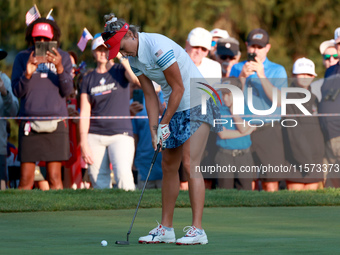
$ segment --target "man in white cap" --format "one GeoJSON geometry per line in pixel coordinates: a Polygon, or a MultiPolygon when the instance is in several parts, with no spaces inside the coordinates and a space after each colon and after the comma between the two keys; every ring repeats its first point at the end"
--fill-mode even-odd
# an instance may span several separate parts
{"type": "Polygon", "coordinates": [[[212,36],[212,41],[211,48],[209,53],[209,57],[214,60],[218,60],[216,58],[217,43],[218,40],[221,39],[225,39],[230,37],[228,32],[226,30],[218,29],[220,28],[216,28],[211,31],[210,32],[212,36]]]}
{"type": "MultiPolygon", "coordinates": [[[[200,27],[198,27],[191,30],[188,36],[186,43],[185,50],[193,61],[204,78],[217,79],[212,83],[219,82],[222,77],[222,69],[220,63],[214,60],[207,58],[208,54],[211,49],[212,37],[211,33],[207,30],[200,27]]],[[[181,190],[187,190],[187,177],[183,172],[183,165],[181,165],[180,170],[180,185],[181,190]]],[[[205,178],[206,185],[211,186],[211,184],[208,184],[205,178]]],[[[213,139],[212,137],[208,139],[213,139]]]]}
{"type": "MultiPolygon", "coordinates": [[[[19,104],[17,99],[12,92],[11,81],[8,76],[0,71],[0,117],[15,117],[17,114],[19,108],[19,104]]],[[[5,118],[0,121],[0,190],[6,189],[6,184],[8,180],[7,171],[6,161],[7,157],[7,139],[6,122],[5,118]]],[[[4,59],[7,56],[7,52],[1,49],[0,50],[0,60],[4,59]]]]}
{"type": "MultiPolygon", "coordinates": [[[[335,41],[336,40],[332,39],[331,40],[327,40],[321,43],[319,47],[320,52],[323,58],[323,64],[326,69],[327,69],[331,66],[335,65],[338,61],[338,55],[337,51],[335,47],[335,41]]],[[[318,101],[321,101],[321,87],[324,81],[324,79],[322,78],[313,82],[311,85],[311,90],[313,94],[315,94],[318,99],[318,101]]]]}
{"type": "Polygon", "coordinates": [[[206,78],[221,78],[221,65],[216,61],[207,58],[209,51],[211,48],[212,37],[209,31],[201,27],[197,27],[190,32],[187,39],[185,49],[205,79],[206,78]]]}
{"type": "MultiPolygon", "coordinates": [[[[321,88],[322,95],[322,99],[319,105],[319,114],[338,114],[340,111],[340,88],[339,84],[340,66],[339,60],[335,65],[329,67],[326,71],[324,78],[324,82],[321,88]]],[[[338,166],[340,165],[340,117],[338,116],[333,117],[320,117],[320,121],[326,143],[326,155],[328,163],[338,166]]],[[[330,170],[327,175],[327,179],[329,179],[334,187],[340,187],[340,175],[339,171],[335,172],[330,170]]],[[[335,47],[339,56],[340,53],[340,26],[334,32],[335,47]]]]}

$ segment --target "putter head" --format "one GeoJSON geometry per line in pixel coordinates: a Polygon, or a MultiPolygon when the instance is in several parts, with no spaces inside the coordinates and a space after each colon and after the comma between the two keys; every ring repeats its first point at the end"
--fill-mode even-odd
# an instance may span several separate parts
{"type": "Polygon", "coordinates": [[[129,241],[116,241],[115,244],[122,245],[129,245],[129,241]]]}

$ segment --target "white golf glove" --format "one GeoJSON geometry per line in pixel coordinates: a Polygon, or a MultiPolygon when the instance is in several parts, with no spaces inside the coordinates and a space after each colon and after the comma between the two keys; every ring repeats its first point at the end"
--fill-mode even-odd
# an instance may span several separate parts
{"type": "Polygon", "coordinates": [[[161,140],[162,142],[162,148],[165,148],[165,141],[169,138],[170,134],[169,125],[167,124],[159,124],[157,131],[157,141],[159,144],[161,140]]]}

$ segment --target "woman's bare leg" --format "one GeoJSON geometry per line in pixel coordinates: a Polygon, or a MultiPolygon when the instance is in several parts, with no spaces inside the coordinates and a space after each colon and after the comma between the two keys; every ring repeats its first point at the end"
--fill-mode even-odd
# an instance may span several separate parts
{"type": "Polygon", "coordinates": [[[60,162],[46,162],[47,174],[47,179],[50,185],[50,189],[63,189],[62,177],[61,170],[62,163],[60,162]]]}
{"type": "Polygon", "coordinates": [[[189,140],[184,143],[183,150],[183,166],[189,177],[189,194],[192,210],[192,225],[198,228],[202,229],[202,221],[204,205],[205,197],[205,185],[203,177],[201,173],[195,173],[195,177],[191,176],[191,173],[194,173],[196,166],[200,166],[201,159],[208,139],[210,128],[209,124],[203,123],[195,133],[191,136],[189,140]]]}
{"type": "Polygon", "coordinates": [[[304,189],[304,185],[303,183],[299,183],[288,181],[286,181],[286,186],[288,190],[292,190],[299,191],[304,189]]]}
{"type": "Polygon", "coordinates": [[[20,173],[21,171],[19,186],[18,188],[20,189],[31,190],[33,186],[34,182],[34,178],[35,164],[34,162],[23,162],[22,164],[21,162],[20,173]]]}
{"type": "Polygon", "coordinates": [[[172,227],[173,221],[173,217],[176,200],[178,196],[179,192],[179,175],[178,171],[182,158],[182,146],[172,149],[165,149],[162,153],[162,169],[163,173],[162,186],[162,219],[161,224],[167,227],[172,227]]]}
{"type": "Polygon", "coordinates": [[[278,191],[279,189],[279,182],[266,182],[262,181],[262,188],[264,191],[273,192],[278,191]]]}

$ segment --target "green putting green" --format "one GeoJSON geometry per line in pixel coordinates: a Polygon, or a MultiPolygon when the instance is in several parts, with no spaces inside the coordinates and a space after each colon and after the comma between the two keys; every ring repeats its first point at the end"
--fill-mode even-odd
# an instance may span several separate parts
{"type": "MultiPolygon", "coordinates": [[[[160,220],[161,208],[146,209],[140,208],[130,236],[130,245],[124,246],[114,245],[116,240],[125,240],[135,209],[114,210],[80,211],[42,212],[18,213],[0,213],[0,254],[45,254],[83,254],[177,254],[338,254],[340,249],[340,232],[339,207],[328,207],[249,207],[227,208],[206,208],[204,212],[204,228],[208,234],[209,244],[192,246],[178,246],[174,244],[138,244],[138,236],[145,235],[157,224],[155,220],[160,220]],[[101,247],[100,243],[103,239],[108,241],[108,247],[101,247]]],[[[189,208],[175,208],[174,225],[177,238],[183,235],[182,228],[191,223],[191,212],[189,208]]]]}

